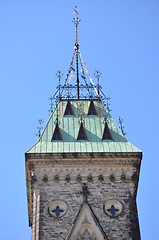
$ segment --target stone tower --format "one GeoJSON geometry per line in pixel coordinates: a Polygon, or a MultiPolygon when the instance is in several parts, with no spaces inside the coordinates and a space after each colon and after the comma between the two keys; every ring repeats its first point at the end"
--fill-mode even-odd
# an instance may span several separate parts
{"type": "Polygon", "coordinates": [[[74,20],[76,31],[76,40],[73,57],[71,63],[64,85],[60,84],[60,72],[58,72],[59,81],[58,90],[54,96],[56,102],[56,106],[51,112],[49,120],[45,127],[43,132],[39,137],[38,142],[25,153],[29,225],[32,229],[32,235],[31,240],[124,240],[140,240],[140,235],[136,202],[136,198],[142,152],[125,139],[124,132],[120,130],[110,114],[109,107],[105,107],[105,97],[99,84],[99,71],[96,72],[97,84],[94,84],[83,61],[77,40],[77,27],[79,22],[77,8],[75,8],[76,16],[74,20]],[[69,81],[74,79],[78,81],[74,84],[69,81]],[[80,77],[78,71],[80,67],[82,74],[80,77]],[[91,80],[87,83],[87,78],[91,80]]]}

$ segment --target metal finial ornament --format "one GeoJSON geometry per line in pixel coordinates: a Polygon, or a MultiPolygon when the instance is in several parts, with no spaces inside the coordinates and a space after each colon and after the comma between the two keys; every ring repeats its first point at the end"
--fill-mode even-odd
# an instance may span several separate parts
{"type": "Polygon", "coordinates": [[[76,63],[77,79],[77,96],[79,100],[79,79],[78,64],[78,53],[79,49],[78,38],[78,30],[77,32],[78,25],[81,20],[80,21],[78,17],[79,11],[77,7],[76,5],[74,9],[75,18],[73,18],[73,22],[75,26],[75,30],[76,40],[75,45],[76,59],[76,63]]]}
{"type": "Polygon", "coordinates": [[[39,137],[41,136],[41,130],[43,129],[42,124],[45,122],[41,119],[38,120],[39,126],[37,127],[38,131],[39,132],[35,135],[39,137]]]}
{"type": "Polygon", "coordinates": [[[98,92],[98,99],[100,96],[99,95],[100,93],[99,88],[100,90],[99,80],[101,76],[101,72],[98,70],[96,70],[94,74],[94,78],[95,76],[97,80],[98,92]]]}
{"type": "Polygon", "coordinates": [[[50,108],[49,112],[51,112],[52,114],[53,110],[53,104],[54,106],[53,102],[54,98],[53,96],[50,96],[48,100],[50,101],[49,106],[50,104],[50,108]]]}
{"type": "Polygon", "coordinates": [[[109,123],[108,116],[108,114],[106,114],[104,115],[103,124],[105,125],[109,123]]]}
{"type": "Polygon", "coordinates": [[[74,12],[73,14],[76,16],[74,17],[72,22],[73,22],[76,28],[76,43],[77,41],[77,27],[81,20],[78,18],[79,12],[79,10],[77,6],[75,6],[74,10],[73,8],[74,12]]]}
{"type": "Polygon", "coordinates": [[[110,102],[111,98],[110,97],[106,97],[106,107],[108,111],[108,112],[112,111],[109,106],[110,106],[109,100],[110,102]]]}
{"type": "Polygon", "coordinates": [[[82,123],[84,126],[85,121],[84,120],[84,115],[81,103],[80,105],[80,109],[79,118],[78,122],[80,126],[82,123]]]}
{"type": "Polygon", "coordinates": [[[56,118],[54,122],[55,125],[59,125],[60,123],[58,113],[57,114],[56,118]]]}
{"type": "Polygon", "coordinates": [[[124,131],[123,120],[119,115],[119,122],[120,126],[119,127],[123,135],[125,136],[126,134],[124,131]]]}
{"type": "Polygon", "coordinates": [[[63,75],[61,70],[58,70],[56,74],[57,77],[59,81],[59,90],[58,88],[59,92],[59,101],[61,98],[61,92],[60,91],[61,87],[60,82],[63,75]]]}
{"type": "MultiPolygon", "coordinates": [[[[102,87],[98,84],[94,84],[94,83],[88,70],[81,54],[80,47],[78,41],[78,25],[80,21],[78,17],[79,14],[77,6],[74,9],[74,14],[73,22],[75,26],[76,39],[73,54],[69,68],[65,79],[64,84],[61,84],[61,77],[62,77],[61,73],[57,72],[57,76],[59,80],[59,83],[53,96],[55,106],[60,99],[60,102],[63,98],[64,100],[69,99],[91,99],[100,100],[104,103],[106,99],[106,97],[103,91],[102,92],[102,87]],[[87,79],[91,80],[89,81],[91,82],[87,82],[87,79]],[[100,99],[99,97],[100,94],[100,99]]],[[[98,82],[99,82],[99,75],[100,75],[99,71],[97,71],[98,82]]]]}
{"type": "Polygon", "coordinates": [[[58,107],[59,103],[57,101],[56,107],[56,111],[55,109],[56,114],[56,118],[54,122],[55,125],[59,124],[58,125],[60,124],[59,117],[59,108],[58,107]]]}

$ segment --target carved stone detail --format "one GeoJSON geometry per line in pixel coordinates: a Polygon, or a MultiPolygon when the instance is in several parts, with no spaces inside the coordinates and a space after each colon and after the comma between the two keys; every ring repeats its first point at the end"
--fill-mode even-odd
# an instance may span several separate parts
{"type": "Polygon", "coordinates": [[[59,176],[57,174],[54,176],[54,179],[57,183],[59,180],[59,176]]]}
{"type": "Polygon", "coordinates": [[[48,181],[48,179],[47,175],[44,175],[43,177],[43,181],[46,182],[48,181]]]}
{"type": "Polygon", "coordinates": [[[115,180],[114,174],[111,174],[110,177],[110,181],[112,182],[116,181],[115,180]]]}
{"type": "Polygon", "coordinates": [[[67,176],[65,178],[66,182],[70,182],[71,179],[69,175],[65,175],[67,176]]]}
{"type": "Polygon", "coordinates": [[[77,182],[81,182],[82,179],[80,174],[78,174],[76,178],[77,182]]]}
{"type": "Polygon", "coordinates": [[[101,173],[98,177],[98,179],[100,182],[104,181],[104,178],[102,174],[101,173]]]}

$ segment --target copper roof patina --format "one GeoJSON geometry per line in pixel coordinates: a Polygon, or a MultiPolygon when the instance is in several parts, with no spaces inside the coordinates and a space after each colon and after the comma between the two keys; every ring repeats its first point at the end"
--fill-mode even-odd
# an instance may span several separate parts
{"type": "Polygon", "coordinates": [[[90,153],[94,152],[99,153],[119,153],[117,152],[124,153],[136,153],[141,151],[130,143],[126,139],[108,111],[103,105],[102,101],[97,100],[93,100],[94,105],[97,115],[89,114],[88,116],[89,107],[92,100],[80,99],[77,100],[69,100],[73,111],[73,115],[65,115],[65,111],[67,106],[68,100],[61,100],[57,105],[57,106],[51,114],[50,118],[46,126],[37,143],[26,152],[27,153],[90,153]],[[81,111],[82,113],[82,120],[86,135],[88,140],[77,140],[78,135],[80,127],[80,121],[81,111]],[[58,124],[62,140],[52,140],[56,125],[57,121],[57,115],[58,117],[58,124]],[[102,140],[103,136],[104,129],[106,122],[110,132],[112,140],[102,140]]]}

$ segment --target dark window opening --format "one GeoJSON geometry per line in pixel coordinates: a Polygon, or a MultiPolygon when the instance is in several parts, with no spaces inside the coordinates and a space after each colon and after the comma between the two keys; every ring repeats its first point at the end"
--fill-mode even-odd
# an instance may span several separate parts
{"type": "Polygon", "coordinates": [[[88,112],[88,115],[97,115],[97,114],[93,101],[91,100],[88,112]]]}
{"type": "Polygon", "coordinates": [[[72,107],[70,101],[68,101],[67,104],[64,115],[74,115],[73,112],[72,107]]]}
{"type": "Polygon", "coordinates": [[[85,130],[83,126],[83,124],[81,124],[78,135],[77,140],[88,140],[86,135],[85,130]]]}
{"type": "Polygon", "coordinates": [[[52,141],[55,141],[62,140],[61,134],[60,131],[58,124],[57,123],[52,137],[52,141]]]}
{"type": "Polygon", "coordinates": [[[112,140],[112,137],[107,124],[106,122],[104,129],[102,140],[112,140]]]}

